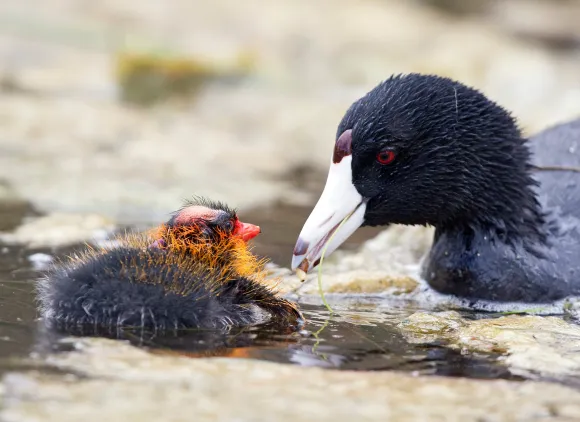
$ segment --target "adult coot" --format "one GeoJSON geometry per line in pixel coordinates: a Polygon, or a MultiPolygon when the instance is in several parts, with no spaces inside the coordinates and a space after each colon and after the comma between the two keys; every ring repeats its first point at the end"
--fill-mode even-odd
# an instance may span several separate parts
{"type": "Polygon", "coordinates": [[[350,216],[328,245],[327,253],[332,252],[360,226],[373,226],[390,224],[431,225],[436,228],[433,245],[423,267],[423,276],[436,291],[468,298],[501,301],[545,302],[580,293],[580,120],[551,128],[528,140],[523,137],[510,113],[474,89],[447,78],[416,74],[393,76],[380,84],[350,107],[339,126],[326,186],[318,202],[302,229],[294,251],[292,267],[308,271],[318,264],[322,249],[343,219],[350,216]]]}
{"type": "Polygon", "coordinates": [[[153,235],[130,234],[120,238],[121,246],[98,249],[91,248],[50,270],[38,285],[41,314],[53,327],[64,328],[75,326],[97,326],[103,328],[135,326],[159,330],[187,328],[220,328],[258,323],[270,319],[285,324],[295,324],[301,317],[296,305],[277,296],[272,286],[265,281],[264,262],[251,253],[246,242],[259,234],[259,227],[241,222],[234,211],[223,204],[201,199],[197,199],[176,212],[167,222],[154,231],[153,235]]]}

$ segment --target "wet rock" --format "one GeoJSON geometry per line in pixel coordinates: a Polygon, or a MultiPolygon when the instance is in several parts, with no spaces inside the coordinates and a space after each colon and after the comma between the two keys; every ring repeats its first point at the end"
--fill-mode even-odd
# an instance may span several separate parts
{"type": "Polygon", "coordinates": [[[439,340],[447,340],[455,335],[458,329],[465,325],[465,322],[457,312],[451,311],[438,313],[417,312],[411,315],[400,323],[398,325],[408,341],[414,343],[430,343],[439,340]]]}
{"type": "Polygon", "coordinates": [[[580,376],[580,356],[577,351],[580,350],[580,326],[555,317],[511,315],[498,318],[484,319],[473,321],[462,319],[458,313],[454,312],[433,313],[417,312],[402,322],[398,326],[408,341],[416,343],[428,343],[438,340],[448,343],[450,347],[479,352],[498,352],[506,354],[505,361],[511,372],[518,375],[563,378],[571,378],[580,376]]]}
{"type": "MultiPolygon", "coordinates": [[[[393,226],[379,233],[376,237],[367,241],[356,251],[336,251],[329,257],[324,259],[322,267],[322,282],[324,291],[335,293],[392,294],[401,294],[413,292],[419,284],[419,261],[429,249],[432,243],[433,229],[424,227],[393,226]]],[[[310,273],[306,281],[302,284],[296,275],[287,270],[280,269],[272,272],[273,276],[282,277],[281,288],[283,292],[297,292],[302,295],[318,294],[317,269],[310,273]]]]}
{"type": "Polygon", "coordinates": [[[370,277],[366,277],[355,279],[345,284],[335,285],[327,289],[329,293],[373,294],[376,293],[386,293],[396,295],[414,292],[418,285],[417,281],[410,277],[397,277],[385,276],[375,278],[370,277]]]}
{"type": "Polygon", "coordinates": [[[549,421],[573,420],[580,417],[580,392],[563,386],[538,382],[481,381],[455,378],[433,377],[415,377],[394,372],[364,372],[334,371],[237,359],[191,359],[183,357],[154,355],[120,342],[93,339],[77,341],[77,351],[50,356],[47,364],[77,374],[65,376],[48,375],[36,372],[10,374],[4,378],[5,402],[0,416],[4,422],[50,421],[67,422],[118,421],[135,420],[144,421],[227,421],[231,420],[256,422],[309,420],[341,422],[345,421],[415,421],[434,420],[457,421],[511,421],[539,419],[549,421]]]}
{"type": "Polygon", "coordinates": [[[114,224],[109,220],[99,215],[93,214],[75,214],[56,213],[31,219],[11,232],[6,232],[0,233],[0,240],[7,243],[14,244],[24,244],[31,248],[53,247],[70,245],[90,241],[105,240],[110,232],[114,229],[114,224]]]}
{"type": "Polygon", "coordinates": [[[512,369],[514,373],[531,375],[536,374],[546,376],[580,376],[580,356],[578,352],[580,348],[580,326],[566,322],[561,319],[552,317],[522,316],[512,315],[489,321],[487,320],[474,321],[461,330],[458,339],[459,346],[476,350],[505,349],[508,354],[506,362],[512,369]]]}

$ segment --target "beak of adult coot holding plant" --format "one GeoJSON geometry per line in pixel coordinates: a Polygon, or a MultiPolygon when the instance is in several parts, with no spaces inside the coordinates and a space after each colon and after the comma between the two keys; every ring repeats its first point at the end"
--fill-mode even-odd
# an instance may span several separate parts
{"type": "Polygon", "coordinates": [[[234,229],[233,234],[242,238],[246,242],[254,238],[261,233],[260,227],[252,224],[246,223],[240,222],[242,221],[237,220],[234,229]]]}
{"type": "Polygon", "coordinates": [[[302,278],[309,271],[317,266],[320,262],[322,255],[328,256],[335,250],[353,233],[363,224],[366,207],[366,200],[359,193],[353,184],[352,175],[352,130],[347,130],[337,139],[325,187],[316,205],[304,225],[294,248],[291,268],[302,278]]]}

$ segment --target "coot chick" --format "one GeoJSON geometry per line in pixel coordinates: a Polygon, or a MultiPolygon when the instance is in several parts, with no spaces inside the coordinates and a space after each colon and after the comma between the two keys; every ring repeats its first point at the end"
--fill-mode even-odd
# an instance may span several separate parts
{"type": "Polygon", "coordinates": [[[435,226],[433,246],[423,264],[423,277],[437,291],[467,298],[500,301],[549,302],[580,293],[580,172],[580,120],[551,128],[528,140],[524,138],[511,114],[476,90],[448,78],[416,74],[391,76],[349,107],[339,126],[326,186],[317,204],[303,227],[295,247],[292,268],[308,271],[317,265],[323,248],[342,220],[351,215],[328,246],[327,254],[333,251],[360,226],[398,224],[435,226]]]}
{"type": "Polygon", "coordinates": [[[241,222],[234,211],[223,204],[202,199],[198,199],[188,203],[151,234],[129,234],[120,238],[120,246],[97,249],[90,248],[48,272],[38,285],[41,315],[51,324],[61,328],[69,326],[130,327],[143,327],[157,330],[191,328],[224,328],[259,323],[269,319],[284,324],[295,324],[301,317],[296,305],[277,296],[273,286],[266,282],[263,267],[265,263],[250,252],[247,242],[260,233],[259,227],[241,222]]]}

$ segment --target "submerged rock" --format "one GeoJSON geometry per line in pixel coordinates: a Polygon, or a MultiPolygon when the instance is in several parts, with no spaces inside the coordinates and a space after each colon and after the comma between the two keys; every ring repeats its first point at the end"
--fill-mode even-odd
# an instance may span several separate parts
{"type": "Polygon", "coordinates": [[[48,365],[77,375],[60,376],[36,372],[8,374],[4,379],[5,401],[0,417],[5,422],[49,421],[68,422],[117,421],[138,420],[142,422],[155,421],[250,421],[257,422],[310,420],[339,422],[344,421],[421,421],[430,420],[453,421],[507,421],[530,420],[560,421],[580,418],[580,392],[567,387],[539,382],[484,381],[439,377],[415,377],[395,372],[367,372],[333,371],[239,359],[207,358],[193,359],[177,356],[155,355],[120,342],[98,339],[83,339],[75,343],[77,350],[47,357],[48,365]]]}
{"type": "Polygon", "coordinates": [[[459,328],[463,326],[465,322],[457,312],[451,311],[438,313],[417,312],[404,319],[398,326],[408,341],[412,343],[430,343],[437,340],[448,340],[449,337],[454,335],[459,328]]]}
{"type": "Polygon", "coordinates": [[[397,325],[407,340],[414,343],[430,343],[436,340],[446,342],[450,347],[472,352],[496,352],[505,353],[505,363],[513,374],[529,377],[538,376],[560,378],[580,377],[580,326],[555,317],[511,315],[497,318],[474,320],[463,319],[458,312],[442,312],[438,313],[416,312],[397,325]]]}

